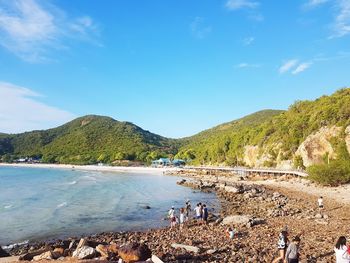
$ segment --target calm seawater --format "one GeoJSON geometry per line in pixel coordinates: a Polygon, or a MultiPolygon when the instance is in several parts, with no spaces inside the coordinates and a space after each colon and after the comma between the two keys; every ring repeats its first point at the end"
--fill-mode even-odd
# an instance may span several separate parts
{"type": "Polygon", "coordinates": [[[55,169],[0,167],[0,245],[6,245],[12,243],[28,240],[32,241],[44,239],[53,239],[109,231],[144,230],[168,225],[168,222],[163,220],[172,205],[178,208],[183,207],[186,199],[190,199],[193,207],[198,202],[202,201],[217,212],[220,205],[215,193],[204,193],[177,185],[178,177],[136,173],[124,173],[87,171],[55,169]],[[143,209],[146,204],[152,209],[143,209]]]}

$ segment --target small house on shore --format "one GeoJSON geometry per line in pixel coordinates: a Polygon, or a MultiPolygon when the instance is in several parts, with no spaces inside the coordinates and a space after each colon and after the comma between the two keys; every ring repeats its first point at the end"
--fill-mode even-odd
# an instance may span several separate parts
{"type": "Polygon", "coordinates": [[[168,158],[160,158],[160,159],[152,161],[152,167],[159,167],[174,166],[178,167],[179,166],[185,165],[185,161],[180,159],[175,159],[172,161],[168,158]]]}

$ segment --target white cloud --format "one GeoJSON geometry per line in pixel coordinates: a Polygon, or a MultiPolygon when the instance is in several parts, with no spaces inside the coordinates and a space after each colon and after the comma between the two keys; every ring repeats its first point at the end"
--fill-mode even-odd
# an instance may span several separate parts
{"type": "Polygon", "coordinates": [[[230,10],[236,10],[246,8],[253,9],[258,7],[259,5],[259,3],[255,1],[247,0],[228,0],[226,3],[226,7],[230,10]]]}
{"type": "Polygon", "coordinates": [[[242,41],[244,46],[248,46],[252,44],[255,40],[255,38],[253,37],[247,37],[242,40],[244,41],[242,41]]]}
{"type": "Polygon", "coordinates": [[[336,4],[337,14],[334,21],[332,26],[333,30],[333,34],[328,38],[336,38],[345,36],[349,34],[350,32],[350,1],[348,0],[337,0],[336,4]]]}
{"type": "Polygon", "coordinates": [[[245,63],[241,63],[237,65],[236,64],[236,68],[242,68],[240,69],[245,68],[258,68],[262,66],[259,64],[253,64],[245,63]]]}
{"type": "Polygon", "coordinates": [[[287,72],[297,65],[298,61],[297,59],[293,59],[286,61],[279,69],[279,73],[281,73],[282,74],[287,72]]]}
{"type": "Polygon", "coordinates": [[[312,64],[311,62],[305,62],[300,64],[292,71],[292,75],[293,74],[295,75],[300,73],[304,71],[309,68],[312,64]]]}
{"type": "Polygon", "coordinates": [[[304,6],[304,7],[309,8],[314,8],[319,6],[327,2],[329,2],[329,0],[308,0],[308,1],[304,6]]]}
{"type": "Polygon", "coordinates": [[[0,108],[0,132],[11,133],[15,133],[38,129],[44,129],[54,127],[75,118],[75,115],[69,112],[48,105],[40,101],[41,95],[29,89],[4,82],[0,82],[0,95],[1,99],[0,108]]]}
{"type": "Polygon", "coordinates": [[[26,61],[35,63],[48,60],[50,51],[66,48],[63,43],[66,38],[85,40],[90,40],[98,33],[97,27],[93,20],[88,16],[84,16],[76,18],[70,18],[61,10],[48,1],[34,0],[0,0],[0,44],[14,54],[26,61]]]}
{"type": "Polygon", "coordinates": [[[191,22],[190,27],[192,34],[196,37],[202,39],[209,35],[212,31],[212,27],[208,25],[205,24],[205,19],[201,17],[195,17],[195,19],[191,22]]]}

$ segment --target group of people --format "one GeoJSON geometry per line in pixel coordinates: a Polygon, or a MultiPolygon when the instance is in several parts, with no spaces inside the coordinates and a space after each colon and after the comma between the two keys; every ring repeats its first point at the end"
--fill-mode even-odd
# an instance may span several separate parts
{"type": "MultiPolygon", "coordinates": [[[[179,208],[179,215],[178,217],[174,206],[172,206],[168,213],[168,217],[170,221],[170,227],[172,228],[176,226],[176,224],[179,224],[181,230],[183,227],[184,223],[190,219],[192,211],[190,200],[187,200],[184,207],[179,208]]],[[[208,220],[208,209],[206,205],[207,204],[198,203],[197,204],[193,211],[195,212],[195,219],[199,222],[205,223],[206,224],[208,220]]]]}
{"type": "Polygon", "coordinates": [[[299,245],[301,240],[299,235],[295,236],[292,240],[292,242],[289,242],[288,236],[288,232],[287,228],[285,228],[280,232],[277,244],[278,252],[278,257],[273,260],[272,263],[277,263],[281,261],[288,263],[298,263],[299,261],[299,245]]]}

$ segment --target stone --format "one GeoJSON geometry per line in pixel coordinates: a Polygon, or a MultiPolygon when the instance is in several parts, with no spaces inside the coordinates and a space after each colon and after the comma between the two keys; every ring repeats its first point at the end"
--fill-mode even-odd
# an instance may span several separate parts
{"type": "Polygon", "coordinates": [[[78,249],[84,246],[87,246],[88,243],[86,239],[82,238],[82,240],[81,238],[78,244],[76,249],[78,249]]]}
{"type": "Polygon", "coordinates": [[[206,251],[206,254],[213,254],[217,252],[217,250],[215,249],[210,249],[206,251]]]}
{"type": "Polygon", "coordinates": [[[152,255],[151,260],[153,263],[164,263],[162,260],[155,255],[152,255]]]}
{"type": "Polygon", "coordinates": [[[39,255],[33,257],[34,262],[35,261],[44,260],[49,260],[54,259],[54,257],[52,251],[48,251],[46,252],[45,252],[39,255]]]}
{"type": "Polygon", "coordinates": [[[25,254],[20,256],[19,260],[23,260],[30,261],[36,256],[40,255],[48,251],[50,249],[45,249],[47,248],[36,251],[28,253],[25,254]]]}
{"type": "Polygon", "coordinates": [[[144,244],[135,243],[131,243],[126,245],[119,248],[118,250],[118,254],[126,263],[130,263],[147,260],[147,259],[151,257],[152,254],[150,249],[144,244]]]}
{"type": "Polygon", "coordinates": [[[70,243],[68,248],[69,250],[73,248],[76,242],[75,240],[72,240],[70,243]]]}
{"type": "Polygon", "coordinates": [[[53,254],[54,259],[57,259],[63,256],[64,256],[65,250],[64,248],[55,248],[52,254],[53,254]]]}
{"type": "Polygon", "coordinates": [[[241,193],[241,189],[237,187],[231,186],[225,186],[224,188],[226,192],[233,193],[241,193]]]}
{"type": "Polygon", "coordinates": [[[319,213],[315,215],[315,218],[318,219],[322,219],[323,215],[322,217],[322,214],[319,213]]]}
{"type": "Polygon", "coordinates": [[[187,251],[197,253],[199,252],[199,248],[194,246],[190,246],[181,244],[174,243],[170,246],[176,249],[178,248],[182,248],[186,250],[187,251]]]}
{"type": "Polygon", "coordinates": [[[250,222],[250,217],[245,215],[230,215],[232,216],[228,216],[223,219],[222,224],[227,225],[245,225],[250,222]]]}
{"type": "Polygon", "coordinates": [[[96,251],[100,253],[102,257],[108,257],[109,255],[109,253],[108,246],[106,246],[101,244],[96,247],[96,251]]]}
{"type": "Polygon", "coordinates": [[[74,251],[72,256],[79,259],[90,259],[94,258],[96,254],[96,250],[94,248],[87,246],[83,246],[79,248],[78,248],[74,251]]]}
{"type": "Polygon", "coordinates": [[[1,245],[0,247],[0,257],[7,257],[11,255],[9,254],[1,248],[1,245]]]}

